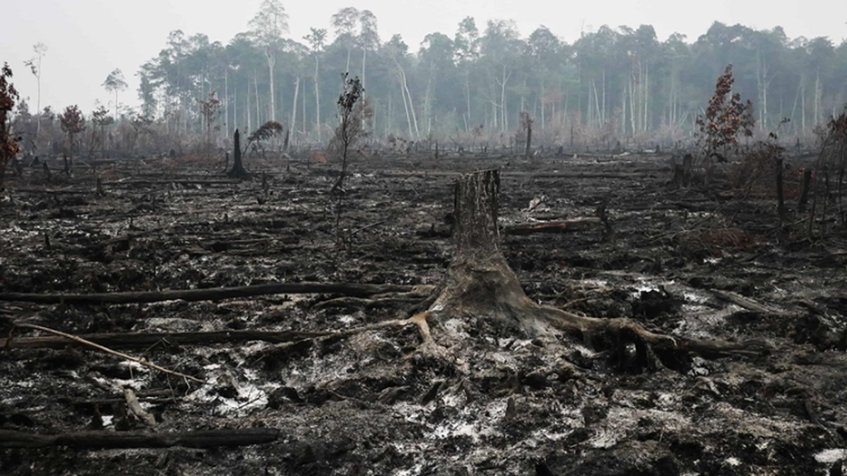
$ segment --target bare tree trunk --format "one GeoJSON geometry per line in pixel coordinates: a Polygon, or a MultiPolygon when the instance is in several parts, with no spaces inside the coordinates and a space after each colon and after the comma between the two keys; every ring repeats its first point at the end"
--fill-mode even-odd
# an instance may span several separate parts
{"type": "MultiPolygon", "coordinates": [[[[289,131],[294,131],[296,127],[297,102],[298,98],[300,81],[299,77],[295,78],[294,91],[292,106],[292,111],[291,120],[289,128],[289,131]]],[[[291,139],[295,140],[293,136],[291,139]]],[[[286,150],[287,153],[287,147],[286,150]]]]}
{"type": "Polygon", "coordinates": [[[247,127],[248,132],[252,130],[251,115],[250,93],[249,78],[247,83],[246,100],[246,104],[245,108],[247,127]]]}
{"type": "Polygon", "coordinates": [[[229,102],[228,87],[228,70],[225,70],[225,83],[224,106],[225,117],[224,132],[224,136],[229,135],[229,117],[228,106],[229,102]]]}
{"type": "MultiPolygon", "coordinates": [[[[255,124],[257,129],[262,123],[260,116],[260,105],[259,92],[258,87],[257,76],[254,75],[254,88],[256,99],[256,119],[255,124]]],[[[249,133],[251,131],[248,131],[248,135],[249,133]]]]}
{"type": "Polygon", "coordinates": [[[418,139],[420,138],[420,130],[419,130],[415,107],[413,99],[407,84],[405,73],[403,73],[403,80],[404,88],[408,97],[409,105],[415,132],[415,138],[418,139]]]}
{"type": "Polygon", "coordinates": [[[501,130],[505,132],[508,128],[508,121],[506,95],[506,88],[508,81],[511,76],[511,72],[507,73],[505,65],[502,65],[502,72],[500,84],[500,97],[501,119],[501,130]]]}
{"type": "Polygon", "coordinates": [[[806,101],[805,103],[806,95],[806,85],[805,76],[801,75],[800,91],[801,107],[801,133],[804,137],[807,129],[806,124],[806,101]]]}
{"type": "Polygon", "coordinates": [[[644,91],[643,116],[643,132],[647,134],[649,127],[649,64],[644,64],[645,72],[643,84],[644,91]]]}
{"type": "Polygon", "coordinates": [[[601,76],[601,105],[600,112],[601,124],[606,123],[606,72],[604,67],[601,76]]]}
{"type": "MultiPolygon", "coordinates": [[[[408,105],[412,120],[412,123],[414,127],[414,133],[413,138],[417,140],[420,136],[413,100],[410,92],[408,87],[405,72],[401,67],[400,72],[402,80],[402,84],[403,90],[408,98],[408,105]]],[[[399,63],[398,66],[399,69],[399,63]]]]}
{"type": "Polygon", "coordinates": [[[366,93],[365,85],[366,83],[366,67],[367,53],[367,49],[363,47],[362,52],[362,67],[361,80],[363,91],[363,98],[366,93]]]}
{"type": "Polygon", "coordinates": [[[469,133],[470,129],[470,125],[472,122],[471,105],[470,92],[469,81],[470,73],[470,69],[466,70],[465,79],[466,110],[466,128],[469,133]]]}
{"type": "Polygon", "coordinates": [[[622,88],[621,97],[621,108],[622,112],[621,121],[621,135],[626,138],[627,132],[627,89],[626,85],[622,88]]]}
{"type": "Polygon", "coordinates": [[[783,182],[783,159],[779,157],[776,161],[776,189],[778,204],[779,226],[780,227],[779,234],[781,235],[786,212],[784,203],[783,182]]]}
{"type": "Polygon", "coordinates": [[[387,136],[392,133],[393,129],[393,104],[392,99],[393,95],[389,93],[388,97],[387,112],[387,118],[385,130],[385,135],[387,136]]]}
{"type": "Polygon", "coordinates": [[[545,98],[546,94],[544,82],[542,78],[540,88],[540,106],[541,126],[541,130],[544,131],[546,127],[545,108],[545,98]]]}
{"type": "Polygon", "coordinates": [[[592,80],[591,86],[594,90],[594,117],[597,121],[596,127],[599,127],[603,125],[603,114],[600,109],[600,96],[597,92],[597,82],[592,80]]]}
{"type": "Polygon", "coordinates": [[[350,69],[351,53],[351,48],[348,47],[347,50],[347,55],[345,71],[347,73],[349,73],[350,69]]]}
{"type": "Polygon", "coordinates": [[[814,95],[814,127],[821,123],[821,104],[823,92],[822,88],[823,88],[822,84],[820,80],[820,71],[817,71],[816,75],[814,95]]]}
{"type": "MultiPolygon", "coordinates": [[[[763,102],[764,92],[764,88],[763,86],[764,82],[762,76],[762,62],[761,53],[757,51],[756,58],[756,78],[758,99],[760,104],[764,103],[763,102]]],[[[763,119],[763,109],[761,106],[758,110],[758,124],[760,130],[765,130],[765,123],[763,119]]]]}
{"type": "Polygon", "coordinates": [[[407,101],[404,88],[403,89],[402,78],[398,73],[398,78],[400,82],[400,90],[403,102],[405,112],[407,121],[409,135],[410,139],[414,138],[414,134],[413,132],[411,118],[408,105],[407,106],[407,101]]]}
{"type": "Polygon", "coordinates": [[[629,84],[629,97],[630,119],[630,128],[633,135],[637,134],[637,114],[635,104],[635,84],[633,76],[631,74],[629,84]]]}
{"type": "Polygon", "coordinates": [[[320,107],[320,96],[319,73],[319,56],[317,53],[315,56],[315,64],[314,83],[315,91],[316,113],[316,127],[317,139],[320,143],[321,139],[321,130],[320,107]]]}
{"type": "Polygon", "coordinates": [[[425,89],[424,101],[423,108],[424,117],[427,122],[427,135],[431,135],[432,109],[432,83],[433,77],[435,73],[431,67],[430,72],[427,81],[427,85],[425,89]]]}
{"type": "Polygon", "coordinates": [[[274,75],[275,57],[272,51],[268,48],[265,53],[267,58],[269,71],[269,120],[276,120],[276,110],[274,84],[274,75]]]}

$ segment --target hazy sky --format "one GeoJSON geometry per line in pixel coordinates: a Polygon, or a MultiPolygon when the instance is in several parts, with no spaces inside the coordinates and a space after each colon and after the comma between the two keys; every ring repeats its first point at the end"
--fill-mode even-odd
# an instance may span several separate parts
{"type": "MultiPolygon", "coordinates": [[[[228,42],[236,33],[246,30],[248,22],[258,8],[260,0],[227,1],[189,0],[2,0],[3,6],[3,27],[0,31],[0,62],[7,61],[15,72],[14,81],[23,97],[29,97],[33,109],[36,101],[35,79],[22,62],[32,56],[32,46],[40,41],[49,47],[42,66],[42,106],[51,105],[57,110],[76,102],[87,114],[98,99],[108,106],[111,96],[100,86],[108,73],[116,68],[122,69],[130,85],[118,101],[138,105],[135,74],[141,64],[156,55],[163,48],[169,31],[181,29],[187,34],[206,33],[212,41],[228,42]]],[[[713,21],[742,24],[758,29],[768,29],[781,24],[789,37],[829,36],[837,45],[847,38],[847,0],[651,0],[589,0],[585,1],[545,0],[292,0],[283,2],[290,16],[290,37],[300,40],[313,27],[329,28],[330,15],[345,6],[371,10],[377,16],[382,41],[399,32],[415,52],[425,34],[438,30],[452,36],[459,21],[466,16],[474,16],[481,29],[492,18],[514,19],[524,37],[539,25],[545,25],[569,44],[577,39],[581,31],[593,31],[605,23],[611,26],[653,24],[661,41],[674,32],[684,33],[691,42],[705,32],[713,21]]]]}

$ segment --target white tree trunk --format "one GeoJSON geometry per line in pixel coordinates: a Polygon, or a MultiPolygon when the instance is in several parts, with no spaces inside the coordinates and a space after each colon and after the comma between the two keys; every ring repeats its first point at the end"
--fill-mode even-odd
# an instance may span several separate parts
{"type": "Polygon", "coordinates": [[[260,118],[260,104],[258,86],[257,78],[258,77],[254,76],[254,88],[256,99],[256,118],[255,124],[257,129],[261,124],[262,122],[260,118]]]}
{"type": "Polygon", "coordinates": [[[246,105],[245,107],[247,123],[247,128],[246,133],[249,134],[252,128],[251,115],[251,109],[250,90],[249,79],[248,77],[246,96],[246,105]]]}
{"type": "Polygon", "coordinates": [[[413,100],[407,84],[407,80],[404,69],[400,68],[400,72],[402,80],[402,86],[405,93],[408,99],[408,108],[411,115],[412,123],[414,130],[414,135],[412,136],[416,141],[420,136],[420,134],[413,100]]]}
{"type": "Polygon", "coordinates": [[[412,126],[411,117],[408,106],[404,86],[403,88],[402,77],[398,74],[398,78],[400,85],[400,89],[407,121],[409,136],[410,139],[413,139],[414,137],[412,126]]]}
{"type": "MultiPolygon", "coordinates": [[[[292,105],[292,110],[291,121],[289,127],[289,132],[292,133],[296,130],[296,125],[297,103],[299,91],[300,79],[298,76],[295,80],[294,89],[294,93],[292,105]]],[[[293,134],[289,139],[289,145],[294,139],[293,134]]]]}
{"type": "Polygon", "coordinates": [[[274,75],[275,57],[270,49],[266,49],[266,54],[268,63],[269,73],[269,120],[276,120],[276,109],[274,89],[274,75]]]}
{"type": "Polygon", "coordinates": [[[228,87],[228,71],[225,70],[225,83],[224,106],[225,117],[224,132],[223,134],[225,138],[228,134],[229,128],[229,117],[228,106],[229,102],[228,87]]]}
{"type": "Polygon", "coordinates": [[[321,130],[320,107],[320,96],[319,73],[319,56],[320,55],[316,54],[315,59],[315,64],[314,83],[315,91],[316,113],[316,129],[317,139],[320,143],[321,139],[321,130]]]}

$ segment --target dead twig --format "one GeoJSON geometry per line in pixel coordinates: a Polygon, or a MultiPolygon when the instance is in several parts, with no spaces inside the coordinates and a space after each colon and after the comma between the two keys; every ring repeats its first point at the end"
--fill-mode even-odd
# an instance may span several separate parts
{"type": "Polygon", "coordinates": [[[110,349],[106,347],[84,339],[77,336],[53,329],[38,325],[22,323],[14,323],[15,327],[31,329],[37,330],[60,336],[70,340],[101,351],[116,357],[134,362],[146,367],[165,373],[200,383],[204,383],[204,381],[195,377],[159,366],[145,359],[136,357],[110,349]]]}

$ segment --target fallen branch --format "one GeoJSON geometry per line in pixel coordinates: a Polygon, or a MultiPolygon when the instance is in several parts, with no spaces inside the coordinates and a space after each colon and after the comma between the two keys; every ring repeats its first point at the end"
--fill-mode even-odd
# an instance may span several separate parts
{"type": "MultiPolygon", "coordinates": [[[[170,333],[166,332],[148,333],[99,333],[76,336],[85,341],[113,348],[147,348],[159,344],[186,345],[204,345],[220,343],[239,343],[249,341],[261,341],[275,343],[287,342],[321,334],[287,331],[269,331],[246,330],[242,331],[223,331],[170,333]]],[[[77,341],[71,341],[61,336],[41,336],[39,337],[15,337],[7,339],[0,339],[0,348],[21,349],[52,348],[62,348],[72,345],[87,345],[77,341]]]]}
{"type": "Polygon", "coordinates": [[[719,299],[739,306],[747,310],[767,315],[788,315],[786,311],[770,307],[760,304],[752,299],[730,291],[712,290],[710,292],[719,299]]]}
{"type": "Polygon", "coordinates": [[[348,283],[326,283],[304,282],[302,283],[273,283],[249,286],[222,288],[129,292],[78,294],[1,293],[0,301],[14,301],[44,304],[120,304],[160,302],[173,300],[192,301],[216,300],[277,294],[315,294],[324,293],[363,297],[392,292],[407,292],[412,290],[413,286],[348,283]]]}
{"type": "Polygon", "coordinates": [[[154,433],[101,431],[66,433],[48,435],[5,430],[0,430],[0,448],[38,448],[64,446],[76,449],[137,448],[162,448],[179,446],[194,448],[208,448],[226,446],[241,446],[270,443],[279,438],[279,430],[270,428],[251,428],[247,429],[229,429],[176,433],[154,433]]]}
{"type": "Polygon", "coordinates": [[[205,382],[195,377],[168,369],[157,365],[145,359],[136,357],[110,349],[106,347],[71,334],[38,325],[21,323],[14,323],[15,327],[33,329],[63,337],[70,340],[101,351],[114,356],[127,360],[135,362],[139,364],[158,371],[190,380],[201,383],[205,382]]]}
{"type": "Polygon", "coordinates": [[[512,235],[526,235],[536,233],[562,233],[587,230],[593,228],[602,223],[600,218],[590,217],[569,220],[548,222],[526,223],[507,226],[504,229],[504,233],[512,235]]]}

